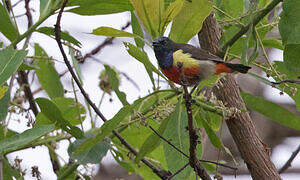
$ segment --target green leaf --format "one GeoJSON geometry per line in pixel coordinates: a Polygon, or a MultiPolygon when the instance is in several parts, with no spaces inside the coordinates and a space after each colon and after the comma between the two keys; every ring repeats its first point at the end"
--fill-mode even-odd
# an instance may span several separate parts
{"type": "Polygon", "coordinates": [[[176,0],[170,4],[164,12],[162,19],[162,24],[163,22],[162,29],[163,27],[162,31],[164,31],[166,27],[180,12],[184,4],[184,1],[186,0],[176,0]]]}
{"type": "Polygon", "coordinates": [[[118,113],[110,120],[105,122],[97,132],[97,135],[94,137],[89,138],[84,142],[80,145],[78,147],[74,152],[77,154],[77,153],[81,153],[91,148],[100,142],[114,130],[119,124],[119,123],[123,121],[131,114],[132,106],[124,106],[124,107],[120,109],[118,113]]]}
{"type": "MultiPolygon", "coordinates": [[[[187,114],[185,109],[183,105],[181,105],[182,101],[183,100],[179,101],[178,102],[174,111],[170,116],[170,119],[164,134],[164,138],[168,139],[171,143],[184,152],[184,153],[189,154],[189,135],[187,130],[186,132],[186,129],[188,122],[187,114]]],[[[168,170],[172,172],[176,172],[181,168],[187,163],[188,163],[188,159],[168,144],[167,143],[163,143],[164,150],[166,162],[167,162],[168,170]]],[[[193,171],[192,169],[189,165],[188,167],[184,169],[181,173],[175,176],[175,179],[184,179],[189,176],[193,171]]]]}
{"type": "Polygon", "coordinates": [[[1,178],[3,178],[5,180],[13,180],[14,178],[18,180],[25,179],[21,176],[20,172],[13,168],[8,161],[6,157],[2,156],[0,158],[1,158],[2,164],[2,173],[3,173],[1,178]]]}
{"type": "MultiPolygon", "coordinates": [[[[137,155],[135,159],[135,163],[137,163],[146,155],[150,153],[160,145],[161,140],[159,136],[153,132],[145,141],[141,147],[138,154],[137,155]]],[[[159,135],[163,136],[164,132],[165,131],[169,120],[170,120],[170,116],[166,118],[165,118],[161,124],[158,130],[157,131],[159,135]]]]}
{"type": "Polygon", "coordinates": [[[126,157],[124,158],[123,154],[115,149],[113,147],[111,150],[115,153],[111,153],[114,158],[119,165],[120,165],[129,173],[135,172],[134,165],[132,162],[132,161],[127,162],[126,159],[126,157]]]}
{"type": "MultiPolygon", "coordinates": [[[[67,32],[68,31],[62,31],[61,34],[61,39],[66,41],[77,46],[77,47],[81,47],[81,43],[67,32]]],[[[38,32],[49,36],[55,38],[55,29],[52,27],[42,27],[36,30],[38,32]]]]}
{"type": "Polygon", "coordinates": [[[119,87],[120,83],[118,78],[117,75],[116,71],[113,70],[110,66],[106,65],[104,65],[105,69],[107,72],[109,79],[109,83],[112,87],[112,88],[116,94],[123,105],[124,106],[129,105],[129,104],[126,99],[126,94],[123,92],[119,90],[119,87]]]}
{"type": "Polygon", "coordinates": [[[93,163],[94,164],[100,163],[102,159],[107,153],[107,152],[110,148],[110,142],[104,140],[97,143],[97,144],[90,148],[85,150],[85,151],[78,153],[75,152],[76,149],[87,140],[91,138],[96,137],[92,134],[86,134],[83,139],[78,139],[70,145],[68,149],[68,153],[71,159],[76,159],[81,164],[93,163]]]}
{"type": "Polygon", "coordinates": [[[46,16],[48,15],[51,10],[53,6],[53,1],[51,0],[40,0],[40,19],[41,19],[46,16]]]}
{"type": "Polygon", "coordinates": [[[96,15],[109,14],[122,12],[126,11],[130,11],[134,10],[129,0],[103,0],[99,1],[91,0],[70,0],[67,5],[70,6],[75,6],[75,7],[67,11],[82,15],[96,15]]]}
{"type": "MultiPolygon", "coordinates": [[[[143,30],[142,29],[138,21],[138,20],[133,11],[131,11],[131,19],[132,31],[135,35],[136,34],[142,38],[144,38],[143,30]]],[[[142,48],[144,47],[145,43],[145,42],[138,38],[134,38],[135,42],[137,47],[142,48]]]]}
{"type": "MultiPolygon", "coordinates": [[[[1,24],[0,28],[0,32],[4,34],[3,35],[7,37],[10,41],[14,41],[19,35],[19,33],[15,25],[12,21],[8,12],[4,5],[3,6],[0,2],[0,24],[1,24]]],[[[3,0],[2,2],[4,2],[3,0]]],[[[1,59],[0,61],[1,63],[1,59]]],[[[1,86],[1,82],[0,84],[1,86]]]]}
{"type": "Polygon", "coordinates": [[[282,38],[283,44],[300,44],[300,20],[299,22],[300,16],[300,1],[296,0],[284,0],[282,4],[282,12],[280,15],[280,19],[278,27],[279,29],[280,34],[282,38]]]}
{"type": "Polygon", "coordinates": [[[72,126],[70,122],[69,122],[65,119],[64,118],[61,111],[60,110],[56,105],[54,102],[45,98],[37,98],[36,101],[38,104],[40,108],[42,113],[49,119],[54,123],[60,127],[64,130],[72,135],[77,138],[81,138],[83,137],[83,133],[78,127],[74,126],[72,126]]]}
{"type": "Polygon", "coordinates": [[[267,85],[272,86],[273,86],[272,82],[265,78],[259,75],[258,75],[250,72],[246,73],[253,77],[267,85]]]}
{"type": "MultiPolygon", "coordinates": [[[[14,47],[9,46],[4,49],[0,50],[0,86],[3,85],[4,82],[8,80],[8,79],[18,68],[22,63],[27,54],[27,51],[21,50],[16,50],[12,48],[14,47]]],[[[1,27],[5,26],[2,23],[1,27]]]]}
{"type": "Polygon", "coordinates": [[[83,84],[81,70],[79,65],[78,62],[77,58],[75,58],[75,53],[73,48],[69,47],[69,53],[71,57],[73,65],[74,68],[77,76],[81,84],[82,86],[83,84]]]}
{"type": "Polygon", "coordinates": [[[34,70],[38,69],[38,67],[26,64],[22,63],[19,67],[18,70],[24,71],[27,70],[34,70]]]}
{"type": "Polygon", "coordinates": [[[224,7],[223,11],[224,9],[225,12],[233,17],[237,17],[241,15],[243,13],[244,7],[244,2],[240,0],[223,0],[222,2],[224,7]]]}
{"type": "MultiPolygon", "coordinates": [[[[79,165],[77,162],[76,162],[71,165],[69,163],[64,165],[57,173],[57,180],[72,180],[76,179],[77,173],[76,171],[79,165]]],[[[89,180],[85,178],[83,178],[86,180],[89,180]]]]}
{"type": "MultiPolygon", "coordinates": [[[[63,118],[69,122],[70,122],[71,125],[77,125],[84,121],[85,117],[85,112],[86,114],[84,107],[79,103],[76,104],[76,101],[72,98],[65,98],[59,97],[61,98],[54,98],[53,101],[57,107],[58,107],[62,114],[63,118]]],[[[36,119],[36,125],[40,125],[53,124],[53,122],[45,116],[46,115],[40,112],[37,116],[36,119]]]]}
{"type": "Polygon", "coordinates": [[[229,149],[225,146],[223,144],[223,147],[225,151],[229,156],[230,154],[230,156],[234,162],[234,163],[237,167],[239,164],[236,160],[234,155],[233,157],[233,155],[229,149]]]}
{"type": "Polygon", "coordinates": [[[21,146],[26,145],[37,139],[46,134],[50,132],[54,129],[54,125],[46,125],[44,126],[37,126],[31,129],[27,130],[20,134],[18,134],[8,138],[6,138],[0,141],[0,152],[1,154],[5,154],[6,152],[14,150],[21,146]]]}
{"type": "MultiPolygon", "coordinates": [[[[128,126],[128,128],[121,132],[121,136],[125,138],[128,143],[134,148],[136,149],[140,149],[143,143],[152,132],[148,127],[143,126],[138,123],[134,123],[128,126]]],[[[157,175],[153,173],[152,169],[151,169],[143,164],[144,163],[135,164],[129,156],[128,158],[128,150],[123,148],[124,147],[117,138],[114,138],[113,141],[114,144],[122,155],[125,160],[125,162],[129,162],[132,167],[134,167],[135,172],[139,174],[143,179],[160,179],[157,175]]],[[[166,165],[164,153],[162,144],[149,154],[146,156],[148,157],[152,160],[153,164],[164,169],[166,169],[166,165]]],[[[158,128],[157,123],[153,121],[147,121],[154,129],[158,128]]]]}
{"type": "Polygon", "coordinates": [[[205,87],[211,87],[215,86],[215,85],[219,79],[219,75],[214,75],[209,78],[202,81],[201,82],[198,86],[197,89],[199,89],[199,90],[205,87]]]}
{"type": "MultiPolygon", "coordinates": [[[[300,43],[298,44],[289,44],[285,46],[284,51],[283,57],[284,59],[284,63],[286,67],[286,68],[289,72],[289,74],[293,74],[297,76],[300,76],[300,43]]],[[[300,34],[300,31],[299,32],[300,34]]]]}
{"type": "MultiPolygon", "coordinates": [[[[37,66],[40,68],[36,70],[36,72],[37,76],[42,87],[47,93],[48,94],[50,98],[61,97],[65,96],[64,95],[64,89],[57,72],[53,65],[53,61],[52,63],[51,60],[44,58],[46,59],[37,59],[37,66]]],[[[35,44],[35,56],[48,57],[48,56],[44,50],[37,44],[35,44]]]]}
{"type": "Polygon", "coordinates": [[[216,170],[216,167],[218,167],[214,164],[205,162],[201,162],[201,163],[209,174],[213,174],[216,170]]]}
{"type": "Polygon", "coordinates": [[[193,0],[192,2],[186,1],[185,1],[181,11],[180,12],[175,18],[172,25],[171,30],[169,37],[176,42],[185,43],[186,43],[195,35],[199,32],[202,27],[203,22],[210,13],[212,9],[212,4],[210,1],[204,0],[193,0]]]}
{"type": "Polygon", "coordinates": [[[6,83],[4,86],[0,86],[0,101],[2,99],[8,90],[8,87],[6,83]]]}
{"type": "Polygon", "coordinates": [[[138,37],[138,35],[130,33],[125,31],[119,30],[109,27],[99,27],[99,28],[92,30],[94,31],[90,34],[105,36],[118,37],[136,37],[134,38],[138,37]]]}
{"type": "MultiPolygon", "coordinates": [[[[257,41],[257,37],[255,29],[252,24],[247,33],[247,37],[243,48],[241,59],[241,63],[245,65],[249,65],[250,64],[258,57],[259,53],[258,51],[259,47],[259,43],[257,41]],[[254,46],[254,50],[253,51],[250,55],[250,57],[248,56],[249,52],[248,51],[250,47],[250,46],[254,46]]],[[[251,18],[249,18],[249,21],[253,19],[251,18]]],[[[251,17],[254,15],[250,16],[251,17]]]]}
{"type": "Polygon", "coordinates": [[[276,49],[284,50],[284,48],[282,44],[282,41],[278,39],[272,38],[274,39],[263,39],[262,42],[265,47],[278,48],[276,49]]]}
{"type": "Polygon", "coordinates": [[[218,148],[222,148],[222,143],[218,136],[215,133],[208,124],[204,118],[203,117],[202,122],[203,126],[208,136],[208,137],[213,145],[218,148]]]}
{"type": "Polygon", "coordinates": [[[8,111],[8,109],[10,101],[10,91],[9,91],[7,86],[3,86],[1,87],[0,85],[0,92],[1,90],[0,94],[0,122],[2,122],[6,118],[8,111]],[[6,87],[4,92],[2,91],[3,89],[1,88],[6,87]],[[1,97],[1,95],[2,95],[4,96],[1,97]]]}
{"type": "Polygon", "coordinates": [[[274,121],[278,123],[295,129],[300,130],[300,117],[280,106],[272,102],[268,101],[261,97],[257,97],[247,93],[243,92],[241,92],[241,94],[245,102],[246,106],[253,110],[254,110],[264,115],[274,121]]]}
{"type": "Polygon", "coordinates": [[[53,99],[53,101],[59,109],[61,111],[63,118],[69,122],[70,122],[71,125],[77,125],[83,122],[85,118],[85,108],[80,103],[76,103],[75,99],[71,98],[64,98],[61,97],[53,99]]]}
{"type": "Polygon", "coordinates": [[[159,36],[163,35],[161,24],[162,22],[162,16],[164,12],[164,1],[162,0],[130,0],[138,16],[142,23],[149,33],[152,39],[159,36]]]}
{"type": "Polygon", "coordinates": [[[9,129],[5,129],[8,131],[4,132],[4,129],[5,131],[4,125],[0,125],[0,140],[5,139],[3,138],[8,138],[17,134],[18,134],[18,133],[9,129]]]}

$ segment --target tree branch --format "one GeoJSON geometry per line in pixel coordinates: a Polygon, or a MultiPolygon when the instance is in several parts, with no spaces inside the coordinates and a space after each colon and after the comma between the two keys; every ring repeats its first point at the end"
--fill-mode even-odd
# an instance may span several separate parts
{"type": "Polygon", "coordinates": [[[297,149],[293,152],[291,156],[288,160],[278,172],[279,172],[279,174],[283,173],[285,171],[290,167],[292,162],[300,151],[300,144],[297,149]]]}
{"type": "MultiPolygon", "coordinates": [[[[277,180],[281,179],[274,165],[271,160],[266,146],[259,137],[257,133],[256,129],[250,117],[248,112],[239,112],[235,113],[225,121],[242,157],[246,164],[254,180],[277,180]]],[[[235,108],[239,110],[246,109],[246,107],[240,94],[238,86],[232,75],[229,74],[219,80],[217,87],[214,87],[214,92],[219,100],[221,100],[225,106],[231,108],[235,108]]],[[[216,52],[218,45],[218,38],[214,38],[214,41],[212,41],[206,37],[217,36],[215,37],[220,37],[221,31],[217,25],[214,13],[213,13],[205,20],[203,28],[198,35],[200,43],[207,43],[216,48],[211,48],[205,49],[215,54],[218,52],[216,52]],[[209,36],[206,34],[210,34],[209,36]]],[[[260,16],[255,18],[255,22],[257,25],[256,21],[262,19],[263,16],[267,14],[266,10],[271,11],[270,7],[273,7],[281,1],[275,0],[271,3],[272,6],[268,5],[268,7],[264,11],[264,13],[260,13],[260,16]]],[[[225,49],[234,43],[238,39],[230,41],[225,49]]],[[[234,37],[241,37],[239,35],[234,37]]]]}
{"type": "Polygon", "coordinates": [[[185,98],[186,104],[185,102],[188,118],[188,122],[189,140],[190,144],[189,151],[190,155],[189,160],[190,165],[198,175],[199,176],[203,179],[206,180],[211,180],[210,176],[209,175],[206,171],[205,169],[200,163],[197,158],[196,153],[196,149],[198,137],[198,135],[197,135],[193,125],[193,120],[191,104],[191,96],[188,92],[187,86],[185,85],[183,86],[185,94],[185,98]]]}
{"type": "MultiPolygon", "coordinates": [[[[97,115],[101,118],[103,122],[106,122],[107,120],[97,107],[91,100],[81,85],[80,82],[72,68],[64,51],[61,41],[61,37],[60,32],[61,32],[60,23],[63,11],[68,1],[69,0],[64,0],[64,1],[60,10],[58,14],[56,23],[55,28],[55,38],[62,55],[65,63],[82,94],[86,100],[93,109],[97,115]]],[[[155,166],[149,161],[143,157],[142,162],[150,168],[151,168],[153,172],[161,178],[166,180],[168,176],[172,175],[171,173],[159,168],[155,166]]],[[[137,155],[138,152],[116,131],[114,129],[112,132],[129,151],[135,155],[137,155]]]]}
{"type": "Polygon", "coordinates": [[[274,82],[270,82],[274,85],[278,85],[284,83],[289,83],[300,84],[300,80],[281,80],[283,81],[274,82]]]}
{"type": "Polygon", "coordinates": [[[18,77],[17,79],[20,86],[21,88],[22,86],[25,94],[25,98],[26,97],[29,103],[30,108],[35,116],[37,116],[38,112],[39,112],[36,104],[34,100],[34,99],[31,89],[30,89],[27,75],[24,71],[20,70],[19,72],[18,70],[18,77]]]}

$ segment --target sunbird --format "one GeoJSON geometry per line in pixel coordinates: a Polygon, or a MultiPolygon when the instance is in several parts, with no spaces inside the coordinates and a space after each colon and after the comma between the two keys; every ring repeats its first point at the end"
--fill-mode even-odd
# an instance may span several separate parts
{"type": "Polygon", "coordinates": [[[189,86],[198,86],[199,82],[210,77],[215,74],[226,73],[238,72],[243,73],[247,73],[251,67],[240,64],[229,63],[222,61],[222,59],[202,49],[193,46],[188,44],[178,43],[174,42],[167,37],[159,37],[153,40],[153,44],[155,55],[158,61],[159,66],[164,75],[171,81],[177,84],[189,86]]]}

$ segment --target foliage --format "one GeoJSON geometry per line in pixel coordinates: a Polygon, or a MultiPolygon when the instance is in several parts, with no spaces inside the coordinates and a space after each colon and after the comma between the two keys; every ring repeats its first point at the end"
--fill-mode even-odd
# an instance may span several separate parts
{"type": "MultiPolygon", "coordinates": [[[[35,41],[34,46],[34,57],[27,56],[29,48],[27,43],[21,49],[19,43],[28,37],[31,44],[30,34],[35,32],[46,35],[49,39],[55,37],[54,27],[39,27],[45,20],[54,15],[61,6],[61,0],[40,0],[40,15],[38,20],[21,35],[10,7],[0,3],[0,31],[10,43],[7,47],[0,46],[0,120],[1,124],[0,153],[2,157],[3,179],[23,178],[20,172],[13,168],[6,158],[8,153],[43,145],[53,149],[51,142],[60,141],[68,139],[70,143],[68,150],[72,163],[61,167],[57,173],[58,179],[73,178],[81,173],[78,167],[91,163],[100,163],[103,158],[109,151],[118,163],[129,172],[135,172],[145,179],[159,179],[151,169],[141,162],[142,158],[148,160],[158,167],[174,173],[188,163],[188,159],[159,138],[149,127],[153,127],[158,133],[188,155],[189,135],[185,128],[187,124],[187,114],[185,109],[181,92],[169,81],[170,89],[160,90],[160,79],[168,80],[162,74],[156,64],[151,61],[147,49],[152,48],[146,37],[153,39],[166,34],[166,29],[170,25],[170,32],[168,36],[176,42],[186,43],[199,32],[206,17],[214,10],[217,16],[217,20],[223,31],[220,43],[220,48],[237,33],[244,25],[250,25],[245,35],[240,37],[232,46],[228,48],[226,54],[228,59],[239,58],[243,64],[256,66],[277,81],[300,78],[300,1],[292,0],[283,1],[280,19],[276,12],[269,16],[264,17],[257,26],[253,26],[253,20],[272,0],[251,1],[247,0],[217,0],[213,3],[207,0],[104,0],[100,1],[90,0],[69,0],[67,12],[73,13],[84,16],[103,15],[124,12],[130,13],[131,19],[132,32],[125,31],[103,26],[90,31],[92,35],[131,38],[135,43],[124,41],[122,45],[131,57],[143,65],[152,83],[153,91],[146,96],[137,98],[132,104],[127,98],[128,91],[120,88],[120,75],[118,71],[109,65],[104,65],[109,91],[114,93],[123,106],[110,120],[102,119],[105,123],[97,129],[89,104],[81,105],[73,87],[74,97],[66,96],[64,87],[68,86],[61,80],[57,66],[53,58],[35,41]],[[34,127],[19,134],[12,131],[8,128],[10,115],[16,113],[15,108],[32,116],[27,107],[33,108],[35,102],[41,110],[36,114],[34,127]],[[16,75],[21,78],[17,71],[38,77],[34,81],[45,92],[44,97],[28,97],[28,91],[33,83],[9,86],[9,80],[13,80],[16,75]],[[266,47],[279,49],[284,51],[284,62],[271,62],[265,53],[264,63],[257,63],[260,48],[264,52],[266,47]],[[118,133],[138,152],[134,158],[128,148],[118,140],[113,130],[118,133]],[[278,28],[281,37],[267,38],[267,33],[278,28]],[[28,102],[19,102],[18,98],[23,90],[28,102]],[[89,123],[91,127],[88,131],[83,129],[83,122],[89,123]],[[87,122],[86,112],[90,113],[91,122],[87,122]]],[[[204,101],[204,97],[195,93],[192,97],[197,100],[193,107],[195,123],[206,132],[211,143],[217,148],[223,148],[231,156],[230,150],[224,146],[220,138],[216,135],[220,128],[222,121],[222,116],[228,114],[228,109],[220,109],[220,103],[204,101]]],[[[280,124],[300,130],[300,120],[299,116],[268,100],[245,93],[241,93],[247,107],[260,113],[280,124]]],[[[69,47],[69,54],[81,85],[85,84],[80,67],[80,49],[84,45],[65,30],[61,35],[65,46],[69,47]]],[[[274,85],[266,78],[256,74],[251,74],[257,79],[286,93],[294,100],[298,110],[300,110],[300,85],[284,83],[274,85]]],[[[191,167],[187,167],[173,179],[194,179],[194,172],[191,167]]],[[[199,89],[205,86],[211,86],[220,78],[215,76],[201,83],[199,89]]],[[[215,166],[209,163],[204,166],[210,171],[214,170],[215,166]]],[[[198,149],[198,158],[202,158],[202,143],[198,149]]],[[[55,157],[55,151],[51,158],[55,157]]]]}

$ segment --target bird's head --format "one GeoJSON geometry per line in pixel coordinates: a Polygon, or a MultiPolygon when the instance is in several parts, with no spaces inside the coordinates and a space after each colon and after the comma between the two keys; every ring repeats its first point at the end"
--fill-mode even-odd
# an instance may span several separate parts
{"type": "Polygon", "coordinates": [[[158,61],[160,67],[163,69],[171,67],[173,64],[173,48],[171,47],[175,46],[173,44],[174,42],[168,38],[166,37],[159,37],[153,40],[153,44],[155,55],[158,61]]]}
{"type": "Polygon", "coordinates": [[[152,44],[154,48],[155,51],[167,51],[171,50],[171,45],[173,41],[171,40],[167,37],[162,36],[162,37],[155,38],[153,41],[153,44],[152,44]]]}

